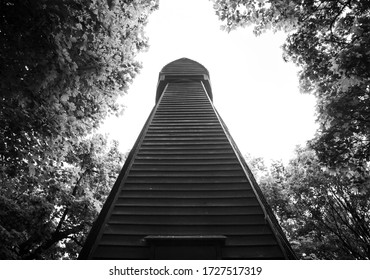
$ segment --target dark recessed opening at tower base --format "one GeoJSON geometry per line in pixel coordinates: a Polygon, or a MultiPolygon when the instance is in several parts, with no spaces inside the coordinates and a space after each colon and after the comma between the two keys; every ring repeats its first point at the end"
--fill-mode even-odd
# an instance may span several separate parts
{"type": "Polygon", "coordinates": [[[156,97],[156,104],[130,153],[118,178],[80,253],[79,259],[296,259],[295,255],[255,180],[221,118],[214,107],[209,74],[206,68],[200,64],[187,58],[182,58],[166,65],[159,74],[156,97]]]}

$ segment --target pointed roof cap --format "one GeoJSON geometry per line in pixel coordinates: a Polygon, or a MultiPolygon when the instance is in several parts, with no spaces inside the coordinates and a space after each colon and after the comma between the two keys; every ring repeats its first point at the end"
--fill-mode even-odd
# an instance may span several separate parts
{"type": "Polygon", "coordinates": [[[165,65],[160,72],[158,81],[156,98],[156,102],[158,102],[166,86],[170,82],[202,82],[210,99],[213,100],[211,87],[210,82],[209,73],[207,69],[201,64],[193,60],[186,58],[180,58],[165,65]]]}
{"type": "Polygon", "coordinates": [[[160,74],[168,74],[175,75],[173,74],[179,75],[183,74],[184,75],[207,75],[209,79],[209,73],[207,69],[201,64],[193,60],[184,57],[171,62],[164,66],[161,71],[160,74]]]}

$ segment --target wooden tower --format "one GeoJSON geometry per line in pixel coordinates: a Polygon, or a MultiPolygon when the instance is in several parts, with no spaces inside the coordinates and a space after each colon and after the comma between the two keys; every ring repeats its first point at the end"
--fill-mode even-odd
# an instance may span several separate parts
{"type": "Polygon", "coordinates": [[[182,58],[166,65],[159,74],[156,98],[156,103],[123,168],[99,216],[94,225],[80,254],[79,259],[295,259],[294,254],[254,178],[212,102],[213,98],[208,71],[203,65],[186,58],[182,58]]]}

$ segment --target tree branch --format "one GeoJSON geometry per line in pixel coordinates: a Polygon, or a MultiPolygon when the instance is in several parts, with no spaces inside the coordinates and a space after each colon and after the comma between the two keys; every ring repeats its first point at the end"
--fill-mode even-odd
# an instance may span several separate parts
{"type": "MultiPolygon", "coordinates": [[[[65,221],[70,208],[68,207],[70,206],[66,206],[66,207],[57,226],[55,230],[55,233],[58,233],[61,229],[64,222],[65,221]]],[[[90,169],[86,169],[80,177],[76,183],[74,187],[71,195],[75,197],[79,186],[81,181],[85,175],[86,175],[89,170],[90,169]]]]}
{"type": "Polygon", "coordinates": [[[336,37],[333,32],[333,28],[335,23],[336,23],[337,19],[338,19],[345,9],[345,8],[350,7],[350,4],[351,0],[349,0],[345,3],[343,3],[339,1],[338,2],[343,5],[342,7],[331,22],[329,28],[330,32],[332,37],[336,37]]]}
{"type": "Polygon", "coordinates": [[[58,242],[64,239],[69,237],[69,235],[77,233],[81,231],[85,226],[84,224],[81,224],[73,228],[60,232],[54,232],[54,234],[52,234],[51,238],[45,241],[39,246],[31,253],[23,259],[39,259],[42,252],[43,252],[48,249],[53,245],[58,242]]]}
{"type": "Polygon", "coordinates": [[[331,227],[322,219],[321,218],[319,219],[322,224],[331,232],[336,236],[338,237],[338,238],[351,255],[355,256],[357,258],[361,259],[362,257],[362,255],[355,251],[352,246],[348,243],[338,231],[339,230],[337,221],[336,220],[334,216],[334,226],[335,226],[337,230],[335,230],[331,227]]]}

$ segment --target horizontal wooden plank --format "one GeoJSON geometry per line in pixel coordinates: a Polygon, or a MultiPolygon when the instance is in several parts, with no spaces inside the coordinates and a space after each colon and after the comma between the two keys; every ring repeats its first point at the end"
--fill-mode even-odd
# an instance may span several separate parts
{"type": "Polygon", "coordinates": [[[192,116],[203,116],[207,117],[212,116],[211,111],[203,111],[199,110],[197,111],[157,111],[156,114],[157,117],[175,117],[192,116]]]}
{"type": "Polygon", "coordinates": [[[219,178],[211,177],[180,177],[182,178],[175,177],[171,178],[171,177],[164,178],[158,177],[151,177],[149,181],[148,178],[144,178],[136,177],[129,176],[126,181],[128,183],[150,183],[148,182],[155,183],[173,184],[180,183],[192,183],[196,184],[205,183],[224,183],[222,184],[238,182],[239,183],[244,182],[244,183],[248,182],[247,178],[245,177],[217,177],[219,178]]]}
{"type": "Polygon", "coordinates": [[[133,235],[131,234],[144,235],[232,235],[243,235],[272,234],[272,233],[269,227],[264,225],[195,225],[191,226],[177,225],[135,225],[107,224],[104,229],[104,233],[115,234],[126,234],[133,235]]]}
{"type": "Polygon", "coordinates": [[[173,120],[171,121],[167,120],[163,120],[153,121],[151,125],[152,126],[183,126],[198,125],[217,126],[221,125],[216,120],[211,119],[213,120],[208,119],[202,120],[186,120],[180,119],[182,120],[173,120]]]}
{"type": "Polygon", "coordinates": [[[206,116],[202,115],[202,117],[195,117],[192,115],[188,115],[184,117],[179,116],[175,117],[157,116],[153,119],[151,124],[171,123],[176,124],[185,124],[190,123],[205,122],[214,123],[218,121],[218,119],[216,115],[212,115],[206,116]]]}
{"type": "Polygon", "coordinates": [[[130,190],[125,188],[119,193],[119,197],[155,197],[162,198],[160,197],[179,198],[224,198],[251,197],[255,197],[255,193],[251,189],[239,190],[209,190],[211,189],[205,190],[176,190],[176,188],[171,190],[157,190],[154,188],[147,190],[141,190],[143,189],[135,190],[130,190]]]}
{"type": "Polygon", "coordinates": [[[170,182],[163,183],[143,182],[145,183],[132,182],[126,183],[121,190],[137,190],[144,191],[148,190],[167,191],[201,191],[213,192],[224,191],[243,191],[245,190],[250,191],[252,190],[249,182],[215,183],[209,183],[205,182],[195,183],[190,182],[186,183],[185,182],[175,183],[168,183],[170,182]]]}
{"type": "Polygon", "coordinates": [[[192,113],[178,113],[174,114],[168,113],[165,114],[157,113],[154,118],[160,120],[175,119],[173,120],[190,119],[197,119],[204,120],[217,118],[216,115],[207,113],[198,112],[194,112],[192,113]]]}
{"type": "Polygon", "coordinates": [[[176,129],[178,130],[172,129],[154,129],[147,131],[147,135],[153,135],[165,134],[171,137],[186,136],[186,135],[191,136],[195,134],[197,134],[201,136],[209,135],[222,136],[224,135],[224,132],[220,129],[214,129],[216,128],[210,129],[196,129],[192,128],[190,129],[176,129]]]}
{"type": "Polygon", "coordinates": [[[228,143],[224,143],[218,144],[220,143],[207,144],[201,143],[189,145],[190,144],[184,144],[170,143],[172,144],[166,143],[165,143],[158,145],[142,144],[140,148],[140,150],[144,152],[149,151],[166,151],[171,150],[186,151],[199,150],[208,151],[212,151],[227,150],[232,151],[232,147],[228,143]]]}
{"type": "Polygon", "coordinates": [[[207,99],[203,94],[203,96],[191,95],[179,95],[173,94],[170,96],[169,94],[165,94],[165,96],[163,96],[160,105],[159,103],[159,107],[162,106],[166,106],[166,104],[176,103],[177,104],[184,101],[187,103],[185,104],[195,104],[193,105],[202,104],[207,104],[209,107],[210,105],[207,99]]]}
{"type": "Polygon", "coordinates": [[[168,142],[191,143],[208,142],[214,141],[218,143],[223,142],[228,143],[228,140],[226,136],[217,134],[212,137],[210,136],[205,136],[199,135],[189,136],[187,133],[187,137],[181,136],[171,136],[171,137],[164,135],[163,136],[147,135],[143,140],[143,144],[146,143],[161,143],[165,141],[168,142]]]}
{"type": "Polygon", "coordinates": [[[172,138],[174,139],[185,138],[183,139],[190,138],[198,137],[200,138],[213,137],[222,138],[226,137],[223,131],[222,132],[218,131],[209,131],[193,132],[193,133],[188,131],[182,132],[177,132],[161,131],[163,132],[155,131],[148,132],[150,131],[148,131],[145,137],[145,140],[149,140],[153,138],[166,137],[172,138]]]}
{"type": "Polygon", "coordinates": [[[206,121],[202,123],[191,123],[190,122],[188,126],[181,126],[177,124],[173,126],[169,126],[168,127],[166,123],[157,124],[162,126],[162,128],[156,127],[152,129],[152,127],[150,127],[146,136],[150,138],[151,137],[156,137],[152,135],[155,134],[166,134],[170,133],[172,134],[176,132],[181,133],[181,128],[184,130],[187,135],[185,135],[187,138],[191,130],[197,129],[195,130],[201,130],[203,134],[193,133],[192,137],[194,137],[198,139],[202,139],[200,138],[205,137],[211,138],[209,137],[215,136],[220,137],[224,139],[227,138],[224,131],[223,131],[222,127],[214,125],[210,126],[204,125],[208,123],[206,121]],[[194,126],[199,124],[203,126],[203,128],[194,128],[194,126]],[[161,132],[159,131],[164,130],[166,131],[161,132]]]}
{"type": "Polygon", "coordinates": [[[186,113],[190,114],[195,113],[211,113],[214,111],[210,108],[208,109],[206,108],[194,108],[190,109],[185,108],[169,109],[164,109],[158,108],[156,112],[156,113],[163,114],[182,114],[186,113]]]}
{"type": "Polygon", "coordinates": [[[179,150],[152,150],[144,149],[146,150],[141,149],[139,150],[138,155],[142,156],[147,155],[192,155],[196,156],[203,155],[221,155],[225,154],[228,155],[232,155],[234,154],[232,149],[230,148],[228,149],[219,149],[217,150],[213,149],[209,150],[205,150],[199,149],[200,150],[194,149],[189,149],[183,150],[185,149],[179,150]]]}
{"type": "Polygon", "coordinates": [[[129,174],[129,178],[134,177],[146,178],[153,177],[159,177],[163,178],[174,177],[180,178],[185,177],[187,178],[192,177],[212,178],[227,177],[232,177],[236,176],[240,177],[245,176],[244,170],[238,169],[240,170],[182,170],[178,171],[172,170],[157,170],[153,171],[147,170],[131,170],[129,174]]]}
{"type": "Polygon", "coordinates": [[[163,116],[157,116],[153,119],[153,123],[158,124],[168,123],[179,124],[182,122],[189,123],[210,123],[217,122],[218,120],[216,116],[208,116],[202,115],[204,116],[195,117],[192,115],[188,115],[186,116],[176,116],[171,117],[163,116]]]}
{"type": "Polygon", "coordinates": [[[231,148],[230,144],[224,140],[216,140],[212,142],[208,140],[209,141],[201,141],[197,140],[193,141],[176,141],[172,140],[172,141],[165,140],[159,141],[155,141],[144,139],[144,140],[141,146],[144,149],[166,149],[164,148],[173,149],[222,149],[226,148],[227,149],[231,148]]]}
{"type": "Polygon", "coordinates": [[[132,198],[134,197],[127,198],[119,197],[116,201],[116,206],[125,206],[129,205],[138,206],[186,206],[191,207],[214,206],[246,206],[244,205],[253,206],[258,206],[259,204],[256,198],[245,197],[237,198],[162,198],[152,198],[140,197],[132,198]]]}
{"type": "Polygon", "coordinates": [[[147,136],[150,137],[158,137],[158,135],[164,135],[170,137],[195,137],[193,136],[202,137],[211,136],[222,137],[225,135],[222,129],[220,128],[215,127],[211,128],[203,127],[175,127],[167,128],[164,127],[160,128],[150,128],[147,132],[147,136]]]}
{"type": "MultiPolygon", "coordinates": [[[[250,235],[231,235],[226,238],[225,246],[248,246],[252,247],[264,245],[276,245],[278,244],[275,238],[270,232],[266,234],[250,235]]],[[[101,236],[100,243],[102,245],[130,246],[148,246],[144,238],[148,235],[135,235],[113,234],[108,234],[106,233],[101,236]]]]}
{"type": "Polygon", "coordinates": [[[167,104],[165,102],[161,102],[160,106],[158,106],[158,109],[164,110],[169,109],[167,110],[178,109],[192,109],[190,110],[197,109],[212,109],[212,107],[209,103],[205,102],[201,103],[202,102],[194,102],[193,104],[185,103],[178,103],[174,102],[167,104]]]}
{"type": "Polygon", "coordinates": [[[235,167],[236,170],[241,168],[239,163],[236,159],[222,159],[221,161],[217,160],[210,160],[204,159],[198,160],[194,162],[184,161],[185,162],[177,161],[173,161],[167,160],[169,161],[155,159],[155,160],[144,159],[140,159],[136,158],[134,161],[133,168],[151,168],[149,167],[158,168],[162,168],[161,166],[170,168],[172,167],[177,168],[176,166],[185,168],[192,167],[201,169],[204,168],[214,169],[215,168],[228,168],[235,167]]]}
{"type": "Polygon", "coordinates": [[[183,171],[194,172],[207,171],[211,172],[220,171],[230,171],[241,170],[241,166],[233,163],[227,164],[222,164],[218,163],[212,164],[196,164],[198,163],[190,164],[172,164],[174,165],[168,164],[142,164],[135,162],[131,169],[133,171],[161,171],[165,172],[178,171],[183,171]]]}
{"type": "Polygon", "coordinates": [[[228,153],[226,154],[204,154],[200,155],[190,154],[157,154],[151,153],[153,154],[140,154],[136,157],[134,162],[142,162],[156,164],[164,163],[165,164],[172,164],[170,163],[179,164],[200,164],[212,161],[218,164],[222,164],[236,160],[235,154],[228,153]]]}
{"type": "Polygon", "coordinates": [[[199,94],[195,94],[189,95],[191,94],[184,95],[178,94],[180,95],[174,94],[170,94],[172,95],[166,94],[163,97],[159,106],[163,106],[165,104],[170,103],[177,103],[177,104],[183,101],[186,101],[186,104],[196,104],[201,103],[209,105],[208,99],[203,95],[204,96],[199,96],[199,94]]]}
{"type": "Polygon", "coordinates": [[[197,206],[197,207],[182,205],[164,205],[160,206],[126,205],[115,205],[113,209],[112,213],[121,214],[132,214],[173,215],[215,215],[228,214],[233,215],[256,214],[262,214],[263,212],[259,205],[251,206],[253,205],[248,206],[244,205],[242,206],[235,206],[231,205],[227,206],[197,206]]]}
{"type": "Polygon", "coordinates": [[[211,129],[215,129],[220,128],[221,130],[221,125],[218,123],[206,121],[202,122],[190,122],[182,124],[178,123],[164,123],[166,122],[158,123],[154,123],[150,125],[149,129],[163,129],[163,128],[175,130],[173,129],[183,129],[194,128],[199,129],[197,128],[211,129]]]}
{"type": "Polygon", "coordinates": [[[125,224],[152,225],[187,225],[191,226],[196,225],[266,225],[267,223],[263,215],[218,215],[176,215],[178,216],[170,215],[132,215],[112,214],[109,220],[109,224],[125,224]]]}

